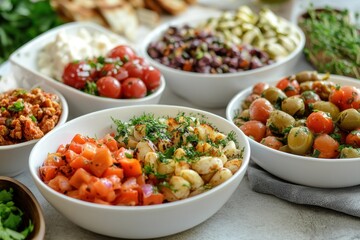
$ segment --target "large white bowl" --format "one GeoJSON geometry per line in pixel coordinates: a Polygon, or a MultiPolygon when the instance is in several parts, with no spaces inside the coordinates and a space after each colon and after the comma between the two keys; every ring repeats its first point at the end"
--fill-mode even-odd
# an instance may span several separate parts
{"type": "Polygon", "coordinates": [[[295,25],[292,26],[297,30],[300,39],[300,43],[294,51],[285,58],[277,62],[257,69],[235,73],[217,74],[210,74],[190,72],[180,70],[169,67],[160,63],[148,55],[147,50],[150,43],[159,39],[169,26],[183,26],[185,23],[190,25],[197,22],[203,21],[209,17],[206,15],[202,16],[196,16],[190,19],[183,19],[165,23],[161,25],[148,34],[142,43],[141,48],[141,53],[145,59],[161,71],[167,81],[167,85],[171,88],[173,92],[198,106],[204,107],[215,108],[225,107],[232,97],[241,90],[258,82],[275,80],[280,77],[285,75],[289,75],[301,56],[305,42],[305,38],[301,29],[295,25]]]}
{"type": "Polygon", "coordinates": [[[116,99],[94,96],[73,88],[39,72],[37,64],[37,57],[42,48],[50,42],[54,40],[56,35],[63,30],[70,34],[75,34],[78,30],[83,28],[92,33],[97,32],[105,34],[119,39],[119,42],[123,42],[123,38],[100,26],[92,23],[84,22],[74,22],[65,24],[52,29],[40,35],[21,47],[12,54],[9,59],[15,76],[24,85],[28,84],[32,85],[39,82],[44,82],[48,85],[58,89],[66,98],[68,102],[70,111],[70,116],[75,117],[98,110],[115,107],[136,105],[145,104],[154,104],[158,103],[165,88],[165,81],[162,76],[160,86],[151,94],[143,98],[137,99],[116,99]]]}
{"type": "MultiPolygon", "coordinates": [[[[27,169],[28,165],[28,158],[31,151],[33,147],[40,139],[35,139],[26,142],[10,145],[0,146],[0,175],[12,177],[17,175],[21,173],[27,169]]],[[[54,89],[43,84],[39,84],[35,86],[39,86],[47,92],[53,93],[59,96],[61,107],[62,105],[62,112],[58,122],[54,129],[50,131],[50,132],[57,128],[66,122],[68,117],[68,105],[66,100],[63,95],[54,89]]]]}
{"type": "MultiPolygon", "coordinates": [[[[359,172],[360,166],[360,158],[326,159],[317,158],[297,155],[279,151],[265,146],[248,137],[252,151],[251,159],[260,166],[272,174],[278,177],[293,183],[314,187],[327,188],[336,188],[354,186],[360,184],[360,176],[359,172]]],[[[241,108],[241,104],[247,96],[251,93],[252,89],[251,86],[236,95],[229,103],[226,110],[226,117],[230,122],[234,119],[241,108]]],[[[341,85],[351,85],[360,88],[360,81],[352,78],[341,76],[331,75],[330,80],[341,85]]],[[[276,82],[272,82],[271,85],[275,86],[276,82]]]]}
{"type": "Polygon", "coordinates": [[[47,135],[36,144],[29,157],[29,164],[31,176],[41,193],[57,210],[74,223],[84,228],[97,233],[114,237],[136,239],[161,237],[177,233],[193,227],[208,219],[221,208],[236,190],[246,171],[250,156],[250,149],[246,136],[235,126],[222,117],[206,112],[190,108],[165,105],[152,105],[148,106],[137,106],[114,108],[91,113],[73,120],[47,135]],[[59,193],[47,186],[39,177],[39,169],[48,153],[56,151],[58,145],[69,142],[76,133],[92,136],[101,136],[110,131],[114,131],[114,126],[111,117],[125,121],[148,112],[157,116],[175,116],[180,112],[187,114],[201,113],[205,117],[207,122],[214,124],[223,133],[235,132],[240,148],[244,147],[243,163],[241,167],[232,177],[222,184],[202,194],[186,199],[175,202],[149,206],[107,206],[78,200],[59,193]]]}

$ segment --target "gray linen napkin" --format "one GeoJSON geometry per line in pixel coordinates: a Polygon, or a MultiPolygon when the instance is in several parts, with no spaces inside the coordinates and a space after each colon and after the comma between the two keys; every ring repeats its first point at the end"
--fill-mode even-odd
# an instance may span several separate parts
{"type": "Polygon", "coordinates": [[[257,192],[273,195],[287,201],[299,204],[305,204],[323,207],[348,214],[353,216],[360,217],[360,185],[352,187],[331,189],[310,187],[294,184],[276,177],[267,172],[257,165],[251,160],[247,172],[247,173],[251,189],[257,192]]]}

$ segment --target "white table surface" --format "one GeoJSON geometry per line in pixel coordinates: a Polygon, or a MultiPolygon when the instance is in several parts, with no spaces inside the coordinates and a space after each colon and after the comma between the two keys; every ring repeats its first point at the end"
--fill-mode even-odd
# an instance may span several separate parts
{"type": "MultiPolygon", "coordinates": [[[[328,239],[360,239],[360,219],[330,210],[322,208],[290,203],[272,196],[254,192],[250,189],[247,177],[245,176],[239,187],[227,203],[213,216],[203,223],[187,231],[163,238],[171,240],[194,239],[204,240],[221,239],[328,239]]],[[[42,207],[46,223],[46,239],[61,240],[65,239],[90,240],[94,239],[103,240],[111,238],[93,233],[77,226],[65,218],[42,197],[33,182],[28,171],[15,177],[32,190],[42,207]]],[[[313,3],[317,6],[330,5],[340,7],[346,7],[350,9],[360,11],[360,0],[329,1],[319,0],[313,3]]],[[[187,101],[175,95],[170,89],[166,89],[160,103],[197,107],[187,101]]],[[[308,1],[294,0],[293,5],[289,19],[293,21],[303,8],[307,6],[308,1]]],[[[303,57],[294,69],[289,69],[289,73],[312,69],[303,57]]],[[[225,117],[225,108],[221,109],[203,109],[225,117]]],[[[195,7],[183,15],[198,11],[195,7]]],[[[201,0],[201,4],[208,1],[201,0]]],[[[237,1],[244,3],[249,1],[237,1]]]]}

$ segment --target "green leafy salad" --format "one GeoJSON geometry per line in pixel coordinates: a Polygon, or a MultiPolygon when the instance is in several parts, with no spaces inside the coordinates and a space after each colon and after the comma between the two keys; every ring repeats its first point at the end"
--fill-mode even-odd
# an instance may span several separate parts
{"type": "Polygon", "coordinates": [[[0,191],[0,239],[7,240],[20,240],[24,239],[32,232],[34,227],[34,226],[30,219],[28,225],[24,229],[20,229],[20,227],[27,224],[23,223],[24,217],[23,211],[16,206],[13,200],[13,189],[11,188],[8,190],[4,189],[0,191]]]}

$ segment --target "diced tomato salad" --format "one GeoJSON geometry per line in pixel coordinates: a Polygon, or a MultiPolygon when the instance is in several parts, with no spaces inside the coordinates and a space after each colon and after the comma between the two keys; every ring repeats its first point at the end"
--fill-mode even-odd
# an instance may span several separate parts
{"type": "Polygon", "coordinates": [[[132,158],[132,150],[120,147],[113,134],[108,134],[101,139],[97,139],[76,134],[69,144],[59,146],[56,153],[49,153],[46,159],[39,170],[41,179],[50,187],[55,190],[68,196],[85,201],[109,205],[125,205],[130,206],[160,204],[164,202],[164,197],[151,182],[147,182],[140,163],[138,159],[132,158]]]}

